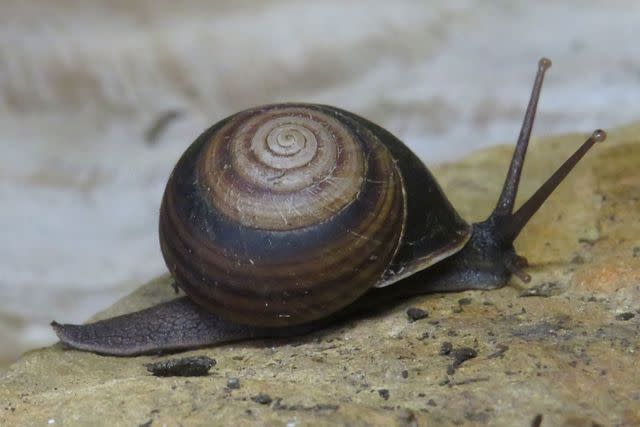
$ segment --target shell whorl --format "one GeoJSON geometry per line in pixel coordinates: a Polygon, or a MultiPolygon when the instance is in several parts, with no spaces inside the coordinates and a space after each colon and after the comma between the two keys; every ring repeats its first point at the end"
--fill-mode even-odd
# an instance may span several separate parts
{"type": "Polygon", "coordinates": [[[216,124],[197,139],[179,161],[167,184],[160,214],[160,241],[165,260],[177,283],[194,301],[225,317],[242,323],[272,326],[298,324],[325,317],[351,303],[379,280],[398,250],[406,218],[406,203],[402,179],[394,160],[383,143],[362,124],[329,107],[301,104],[281,104],[246,110],[216,124]]]}
{"type": "Polygon", "coordinates": [[[202,185],[206,186],[209,200],[220,212],[245,226],[268,230],[287,230],[312,225],[334,215],[356,198],[361,187],[365,166],[362,151],[358,142],[344,125],[334,118],[320,111],[302,107],[259,110],[242,113],[212,136],[200,159],[199,176],[202,185]]]}

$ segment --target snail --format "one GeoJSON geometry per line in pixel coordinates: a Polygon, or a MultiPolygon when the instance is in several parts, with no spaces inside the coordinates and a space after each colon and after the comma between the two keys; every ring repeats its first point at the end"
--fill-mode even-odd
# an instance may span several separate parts
{"type": "Polygon", "coordinates": [[[176,351],[243,339],[292,336],[309,332],[356,312],[401,298],[427,293],[500,288],[514,275],[527,282],[526,259],[516,254],[513,242],[527,222],[586,152],[596,143],[606,139],[605,131],[598,130],[515,212],[514,203],[543,80],[551,61],[540,59],[532,93],[505,183],[494,211],[484,221],[469,225],[459,216],[427,168],[400,140],[378,125],[345,110],[324,105],[291,103],[268,105],[239,112],[215,124],[196,139],[179,160],[168,180],[160,208],[159,231],[162,254],[176,284],[187,295],[137,312],[85,325],[51,324],[63,344],[72,348],[110,355],[134,355],[164,351],[176,351]]]}

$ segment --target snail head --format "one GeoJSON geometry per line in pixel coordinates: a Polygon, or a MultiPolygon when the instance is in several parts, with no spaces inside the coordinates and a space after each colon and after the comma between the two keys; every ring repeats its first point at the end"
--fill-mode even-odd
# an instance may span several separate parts
{"type": "Polygon", "coordinates": [[[593,145],[606,139],[606,132],[599,129],[594,131],[587,139],[540,187],[521,207],[514,211],[514,206],[525,157],[535,117],[541,89],[546,71],[551,65],[551,61],[545,57],[538,61],[538,68],[528,106],[526,110],[522,126],[501,194],[494,210],[485,221],[475,224],[471,247],[476,246],[483,240],[484,255],[487,255],[486,245],[494,246],[498,251],[497,255],[503,259],[495,261],[502,264],[511,274],[515,275],[525,282],[530,281],[530,276],[522,270],[528,265],[526,259],[516,254],[513,248],[513,242],[531,218],[555,189],[593,145]]]}

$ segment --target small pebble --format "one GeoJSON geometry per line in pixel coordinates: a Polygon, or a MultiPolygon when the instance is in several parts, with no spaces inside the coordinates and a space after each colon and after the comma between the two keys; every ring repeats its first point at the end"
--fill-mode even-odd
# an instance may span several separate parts
{"type": "Polygon", "coordinates": [[[631,312],[623,312],[625,313],[621,313],[615,316],[615,319],[621,321],[626,321],[631,319],[635,317],[635,314],[631,312]]]}
{"type": "Polygon", "coordinates": [[[449,355],[451,352],[453,347],[451,343],[449,342],[443,342],[440,349],[440,355],[449,355]]]}
{"type": "Polygon", "coordinates": [[[390,395],[388,389],[380,389],[379,388],[378,393],[384,400],[388,400],[390,395]]]}
{"type": "Polygon", "coordinates": [[[273,399],[267,394],[263,393],[261,393],[257,395],[250,398],[255,402],[263,405],[267,405],[271,403],[273,399]]]}
{"type": "Polygon", "coordinates": [[[445,378],[437,384],[441,385],[439,386],[444,386],[450,384],[450,379],[447,377],[445,378]]]}
{"type": "Polygon", "coordinates": [[[227,382],[227,387],[230,389],[239,389],[240,387],[240,383],[239,379],[234,377],[235,378],[229,378],[227,382]]]}
{"type": "Polygon", "coordinates": [[[203,376],[208,375],[209,371],[217,362],[213,359],[206,356],[195,356],[193,357],[188,357],[164,360],[163,361],[147,364],[145,366],[154,376],[163,377],[167,377],[178,376],[182,377],[203,376]]]}
{"type": "Polygon", "coordinates": [[[534,418],[531,423],[531,427],[540,427],[542,424],[543,418],[542,414],[537,414],[534,418]]]}
{"type": "Polygon", "coordinates": [[[454,364],[459,366],[459,365],[468,360],[477,357],[477,351],[469,347],[462,347],[456,349],[451,352],[451,355],[454,359],[454,364]]]}
{"type": "Polygon", "coordinates": [[[448,355],[453,358],[453,363],[447,367],[447,374],[450,375],[454,374],[457,368],[464,362],[477,356],[477,351],[469,347],[463,347],[455,349],[450,348],[451,343],[443,343],[440,353],[442,355],[448,355]],[[449,344],[446,349],[445,344],[449,344]],[[445,349],[448,352],[444,353],[445,349]]]}
{"type": "Polygon", "coordinates": [[[410,321],[415,321],[429,317],[428,316],[428,312],[419,308],[412,307],[408,309],[407,308],[406,314],[410,321]]]}

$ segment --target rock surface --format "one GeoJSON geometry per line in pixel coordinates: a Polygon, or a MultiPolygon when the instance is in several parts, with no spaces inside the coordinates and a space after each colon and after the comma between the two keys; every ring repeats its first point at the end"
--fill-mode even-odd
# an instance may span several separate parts
{"type": "MultiPolygon", "coordinates": [[[[59,345],[26,353],[0,380],[0,425],[256,425],[469,425],[528,426],[541,413],[543,426],[640,425],[640,368],[638,362],[640,323],[640,125],[613,132],[606,143],[594,148],[516,241],[519,252],[529,258],[533,280],[528,291],[514,280],[511,286],[495,291],[421,296],[365,318],[355,319],[300,338],[239,343],[172,355],[125,358],[106,357],[64,349],[59,345]],[[207,377],[152,377],[144,365],[160,360],[204,354],[218,361],[207,377]],[[413,307],[427,311],[429,317],[410,321],[405,312],[413,307]]],[[[439,167],[434,171],[463,216],[473,221],[482,218],[493,206],[513,147],[499,147],[478,153],[458,163],[439,167]]],[[[574,135],[533,144],[524,173],[520,195],[526,197],[551,173],[552,169],[576,147],[582,138],[574,135]]],[[[96,317],[101,318],[138,309],[174,297],[168,276],[154,280],[96,317]]]]}
{"type": "Polygon", "coordinates": [[[636,0],[580,0],[559,0],[542,2],[469,0],[406,0],[382,1],[360,0],[179,0],[3,0],[0,4],[0,284],[0,373],[26,350],[56,342],[48,323],[52,317],[78,323],[165,271],[157,238],[157,214],[167,178],[179,157],[199,133],[222,118],[251,106],[284,101],[301,101],[334,105],[362,115],[396,134],[429,165],[459,158],[489,144],[513,141],[521,124],[538,58],[544,54],[554,61],[543,90],[535,134],[555,134],[624,124],[640,119],[640,59],[637,33],[640,2],[636,0]]]}

